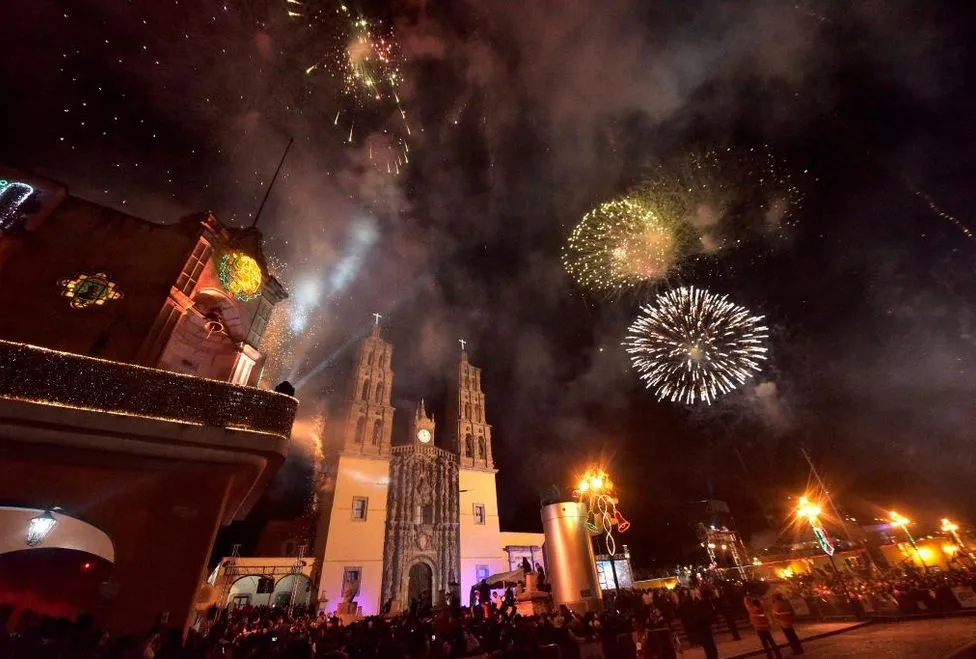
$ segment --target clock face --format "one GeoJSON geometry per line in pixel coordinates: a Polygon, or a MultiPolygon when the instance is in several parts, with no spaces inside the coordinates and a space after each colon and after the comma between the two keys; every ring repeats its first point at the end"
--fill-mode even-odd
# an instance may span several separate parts
{"type": "Polygon", "coordinates": [[[426,444],[430,442],[432,437],[431,432],[427,429],[420,429],[417,434],[417,437],[419,441],[426,444]]]}

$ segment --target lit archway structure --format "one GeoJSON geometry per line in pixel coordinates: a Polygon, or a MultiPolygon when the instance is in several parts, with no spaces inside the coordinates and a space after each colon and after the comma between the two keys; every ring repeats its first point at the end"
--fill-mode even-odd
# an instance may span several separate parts
{"type": "Polygon", "coordinates": [[[50,512],[56,522],[51,531],[39,542],[32,546],[25,541],[26,533],[31,519],[49,512],[41,509],[7,506],[0,506],[0,555],[17,551],[47,549],[64,549],[83,552],[99,557],[110,563],[114,563],[115,557],[114,546],[110,537],[102,530],[82,520],[56,510],[50,512]]]}
{"type": "Polygon", "coordinates": [[[0,506],[0,591],[3,603],[14,607],[13,616],[17,617],[18,611],[31,610],[41,615],[73,618],[98,607],[103,597],[103,584],[110,580],[115,557],[114,543],[105,532],[89,523],[59,511],[51,511],[25,507],[0,506]],[[39,534],[35,523],[39,520],[47,522],[39,534]]]}

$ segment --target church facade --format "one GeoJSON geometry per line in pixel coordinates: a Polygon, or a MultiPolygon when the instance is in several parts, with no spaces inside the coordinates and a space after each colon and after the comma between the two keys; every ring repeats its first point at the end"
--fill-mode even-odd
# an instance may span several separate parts
{"type": "Polygon", "coordinates": [[[411,428],[407,441],[393,445],[392,368],[393,347],[382,338],[378,323],[358,349],[351,394],[336,430],[326,442],[326,474],[319,495],[319,510],[314,551],[319,568],[317,596],[321,607],[332,610],[353,596],[363,615],[379,614],[385,603],[396,611],[416,601],[437,601],[443,592],[456,592],[466,604],[471,586],[490,575],[510,570],[523,556],[542,563],[542,533],[508,533],[500,531],[494,463],[491,451],[491,427],[485,418],[485,396],[481,386],[481,370],[471,364],[463,347],[452,380],[447,420],[438,425],[422,401],[413,412],[411,428]]]}

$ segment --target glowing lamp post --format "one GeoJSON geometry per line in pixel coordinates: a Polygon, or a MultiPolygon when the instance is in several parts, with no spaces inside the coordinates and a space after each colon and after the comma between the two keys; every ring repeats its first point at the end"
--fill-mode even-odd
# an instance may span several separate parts
{"type": "Polygon", "coordinates": [[[915,539],[908,528],[908,526],[912,521],[895,511],[890,511],[889,516],[891,526],[896,527],[900,527],[905,533],[922,566],[924,571],[928,572],[928,567],[918,547],[915,539]]]}
{"type": "Polygon", "coordinates": [[[54,529],[57,524],[57,520],[50,510],[45,512],[29,520],[26,537],[26,544],[31,547],[39,545],[47,538],[54,529]]]}
{"type": "Polygon", "coordinates": [[[811,527],[818,544],[822,550],[831,560],[833,566],[833,556],[835,552],[835,548],[819,518],[822,511],[821,507],[817,504],[809,500],[806,496],[802,496],[799,500],[795,513],[798,518],[807,521],[811,527]]]}
{"type": "Polygon", "coordinates": [[[961,549],[968,555],[969,553],[965,545],[962,541],[958,534],[958,525],[947,518],[942,518],[941,529],[944,533],[950,534],[957,546],[961,549]]]}
{"type": "Polygon", "coordinates": [[[857,619],[861,619],[863,615],[863,609],[861,604],[852,594],[845,579],[841,575],[834,560],[835,548],[820,519],[822,509],[818,503],[810,501],[805,495],[799,498],[795,513],[796,517],[809,523],[820,548],[827,555],[833,571],[841,583],[847,596],[848,601],[857,619]]]}
{"type": "Polygon", "coordinates": [[[625,532],[631,524],[624,518],[616,506],[618,500],[613,493],[613,483],[605,471],[599,468],[590,468],[578,482],[574,494],[579,502],[587,504],[587,516],[586,526],[591,534],[604,534],[606,551],[609,556],[615,590],[619,592],[619,584],[615,564],[615,543],[612,532],[613,526],[617,527],[618,532],[625,532]]]}

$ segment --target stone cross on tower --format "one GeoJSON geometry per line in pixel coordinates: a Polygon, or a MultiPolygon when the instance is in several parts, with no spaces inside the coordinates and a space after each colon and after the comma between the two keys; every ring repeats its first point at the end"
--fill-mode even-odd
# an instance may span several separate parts
{"type": "Polygon", "coordinates": [[[461,346],[462,353],[465,349],[465,346],[467,342],[467,341],[462,338],[458,340],[461,346]]]}
{"type": "Polygon", "coordinates": [[[374,325],[379,325],[379,322],[382,317],[382,315],[378,313],[373,313],[374,321],[374,325]]]}

